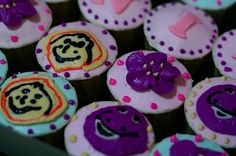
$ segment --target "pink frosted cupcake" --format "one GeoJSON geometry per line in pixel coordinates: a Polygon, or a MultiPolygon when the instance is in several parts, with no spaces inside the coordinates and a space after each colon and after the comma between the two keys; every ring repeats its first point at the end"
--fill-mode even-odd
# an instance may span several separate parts
{"type": "Polygon", "coordinates": [[[89,155],[104,156],[108,155],[117,156],[146,156],[154,143],[154,133],[152,127],[143,114],[142,114],[135,109],[130,106],[120,106],[118,102],[110,101],[106,101],[104,102],[95,102],[80,109],[78,111],[72,118],[72,121],[68,125],[65,130],[64,137],[65,135],[65,145],[67,150],[69,154],[74,156],[89,155]]]}
{"type": "Polygon", "coordinates": [[[135,51],[130,53],[126,54],[119,58],[116,62],[108,72],[107,79],[107,84],[113,97],[125,105],[130,105],[132,106],[141,112],[147,114],[152,114],[154,115],[149,115],[151,120],[155,123],[153,126],[159,129],[158,134],[164,133],[164,135],[174,132],[172,130],[179,126],[183,128],[184,123],[184,115],[182,106],[185,99],[192,86],[192,81],[191,77],[189,73],[183,65],[172,57],[166,55],[166,54],[154,51],[135,51]],[[177,126],[175,127],[171,126],[173,120],[169,116],[176,117],[175,123],[177,126]],[[182,118],[179,124],[176,124],[178,118],[182,118]]]}

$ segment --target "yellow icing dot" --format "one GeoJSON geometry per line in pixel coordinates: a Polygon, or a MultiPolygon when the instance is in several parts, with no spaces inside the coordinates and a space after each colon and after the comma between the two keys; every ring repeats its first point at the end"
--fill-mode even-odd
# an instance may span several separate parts
{"type": "Polygon", "coordinates": [[[186,109],[183,110],[186,112],[188,112],[188,110],[186,109]]]}
{"type": "Polygon", "coordinates": [[[79,155],[81,156],[88,156],[90,155],[86,152],[84,152],[79,155]]]}
{"type": "Polygon", "coordinates": [[[208,78],[206,78],[205,81],[206,83],[210,83],[212,81],[208,78]]]}
{"type": "Polygon", "coordinates": [[[191,107],[192,105],[193,107],[193,101],[189,101],[188,100],[187,105],[191,107]]]}
{"type": "Polygon", "coordinates": [[[229,138],[225,138],[224,141],[225,144],[229,144],[230,143],[230,139],[229,138]]]}
{"type": "Polygon", "coordinates": [[[193,111],[190,115],[191,120],[192,119],[195,119],[196,117],[196,113],[194,112],[193,111]]]}
{"type": "Polygon", "coordinates": [[[98,107],[98,104],[95,102],[94,101],[91,105],[92,108],[94,109],[98,107]]]}
{"type": "Polygon", "coordinates": [[[77,136],[76,135],[73,135],[69,136],[69,141],[73,143],[75,143],[77,140],[77,136]]]}
{"type": "Polygon", "coordinates": [[[150,124],[147,128],[147,130],[149,133],[154,131],[153,130],[153,129],[151,125],[150,124]]]}
{"type": "Polygon", "coordinates": [[[77,115],[73,115],[72,117],[71,115],[71,121],[75,121],[77,119],[77,115]]]}
{"type": "Polygon", "coordinates": [[[114,105],[118,106],[121,105],[120,102],[114,102],[114,105]]]}
{"type": "Polygon", "coordinates": [[[190,95],[191,97],[195,97],[196,96],[196,92],[191,92],[190,95]]]}
{"type": "Polygon", "coordinates": [[[200,88],[201,90],[202,86],[201,84],[197,84],[196,86],[199,90],[200,88]]]}
{"type": "Polygon", "coordinates": [[[226,76],[221,76],[221,80],[225,80],[223,81],[227,80],[227,77],[226,76]]]}
{"type": "Polygon", "coordinates": [[[217,136],[215,136],[217,135],[213,133],[210,135],[210,139],[215,140],[217,136]]]}
{"type": "Polygon", "coordinates": [[[204,125],[200,124],[198,127],[198,130],[203,131],[205,129],[204,125]]]}

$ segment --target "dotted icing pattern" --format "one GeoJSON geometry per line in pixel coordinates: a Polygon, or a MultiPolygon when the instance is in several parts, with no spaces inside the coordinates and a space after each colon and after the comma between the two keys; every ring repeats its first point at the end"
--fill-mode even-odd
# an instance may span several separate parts
{"type": "MultiPolygon", "coordinates": [[[[102,102],[95,102],[88,105],[78,110],[78,111],[71,119],[71,121],[66,128],[65,131],[64,135],[65,139],[65,145],[67,150],[69,154],[74,155],[91,155],[104,156],[104,153],[102,153],[94,148],[88,141],[84,134],[84,128],[85,120],[87,116],[96,111],[100,109],[112,106],[119,106],[120,104],[119,102],[111,101],[106,101],[102,102]]],[[[148,132],[148,137],[147,150],[144,152],[139,154],[135,154],[135,156],[144,156],[148,154],[149,153],[149,149],[151,149],[155,141],[154,138],[155,138],[153,130],[151,125],[148,121],[147,134],[148,132]]]]}
{"type": "MultiPolygon", "coordinates": [[[[129,53],[117,59],[113,66],[109,69],[107,77],[107,84],[111,92],[115,98],[123,104],[127,104],[133,106],[141,112],[155,114],[168,112],[175,109],[179,107],[184,103],[185,97],[188,93],[192,86],[192,81],[191,77],[189,73],[184,66],[172,57],[169,57],[168,60],[172,65],[176,67],[180,70],[181,74],[176,80],[176,87],[167,95],[160,96],[153,91],[152,90],[148,90],[144,92],[139,92],[134,90],[130,87],[126,81],[126,76],[128,72],[126,68],[125,64],[127,57],[132,53],[129,53]]],[[[156,51],[141,51],[145,54],[151,53],[156,51]]]]}
{"type": "MultiPolygon", "coordinates": [[[[16,75],[14,75],[6,80],[3,84],[1,88],[3,89],[12,79],[17,78],[23,78],[26,76],[30,76],[33,74],[47,74],[51,79],[52,77],[53,81],[56,85],[62,92],[63,93],[68,104],[65,111],[58,117],[55,119],[51,121],[34,124],[25,125],[23,124],[14,124],[10,122],[2,115],[0,117],[0,124],[1,124],[7,127],[11,128],[17,132],[23,135],[30,136],[39,136],[47,134],[52,133],[58,130],[68,123],[72,115],[75,113],[77,106],[78,101],[77,100],[77,96],[75,90],[71,84],[70,86],[70,83],[64,79],[54,74],[54,75],[42,72],[25,72],[27,73],[23,73],[16,75]]],[[[4,112],[0,112],[1,114],[4,112]]]]}
{"type": "Polygon", "coordinates": [[[93,77],[102,73],[110,67],[110,66],[115,60],[117,53],[117,47],[116,43],[114,39],[109,32],[104,29],[91,24],[84,21],[69,23],[64,23],[51,29],[46,36],[40,40],[36,48],[36,56],[39,63],[44,70],[52,73],[56,73],[61,76],[67,79],[72,80],[78,80],[89,79],[93,77]],[[53,48],[57,50],[61,45],[65,50],[68,45],[73,51],[78,53],[71,54],[63,53],[59,55],[58,52],[54,53],[53,48]],[[76,32],[81,36],[81,42],[83,39],[84,43],[79,44],[80,47],[73,46],[73,34],[77,35],[76,32]],[[63,35],[59,36],[57,42],[53,42],[48,38],[52,38],[59,34],[58,32],[65,35],[63,40],[63,35]],[[94,45],[90,50],[90,51],[84,48],[86,45],[89,49],[90,44],[94,45]],[[88,58],[86,62],[80,62],[86,59],[84,58],[88,58]],[[49,46],[54,47],[49,50],[49,46]],[[87,63],[88,59],[91,59],[89,63],[87,63]],[[57,56],[58,60],[56,62],[55,59],[57,56]],[[53,44],[59,44],[57,45],[51,46],[53,44]],[[76,65],[74,62],[77,60],[76,65]],[[92,41],[94,43],[88,43],[92,41]],[[54,36],[51,34],[56,34],[54,36]],[[67,59],[70,58],[70,60],[67,59]]]}
{"type": "Polygon", "coordinates": [[[92,22],[100,25],[108,29],[115,30],[124,30],[131,29],[135,28],[139,26],[143,23],[144,19],[148,14],[151,8],[151,1],[149,0],[135,0],[129,3],[129,4],[123,12],[119,14],[116,14],[112,8],[111,0],[105,0],[103,4],[96,4],[90,0],[78,0],[80,9],[81,11],[88,20],[92,22]],[[103,12],[99,11],[103,9],[103,12]]]}
{"type": "Polygon", "coordinates": [[[0,87],[4,80],[5,80],[8,69],[8,63],[6,58],[4,54],[0,51],[0,87]]]}
{"type": "Polygon", "coordinates": [[[197,102],[199,99],[203,94],[205,92],[211,88],[211,87],[219,85],[231,84],[235,84],[236,82],[235,80],[221,76],[223,77],[207,78],[200,82],[193,87],[188,98],[186,99],[185,104],[185,115],[189,125],[195,132],[197,134],[201,134],[203,137],[208,139],[219,144],[224,147],[228,148],[232,148],[236,146],[236,137],[235,135],[231,135],[218,132],[216,132],[208,127],[208,125],[204,124],[197,111],[197,102]]]}
{"type": "Polygon", "coordinates": [[[213,59],[216,66],[223,75],[228,76],[234,79],[236,79],[236,68],[235,70],[236,64],[236,51],[233,49],[235,49],[236,35],[236,30],[233,30],[226,32],[218,38],[218,39],[214,45],[213,50],[213,59]]]}
{"type": "Polygon", "coordinates": [[[227,156],[227,155],[221,147],[217,144],[213,142],[209,141],[205,139],[199,139],[200,136],[196,135],[196,136],[185,134],[177,134],[175,135],[174,135],[164,139],[159,143],[154,146],[151,151],[149,155],[150,156],[169,156],[170,154],[170,149],[174,143],[179,142],[177,141],[187,140],[191,141],[195,143],[197,147],[206,148],[214,151],[221,152],[222,152],[222,156],[227,156]]]}
{"type": "Polygon", "coordinates": [[[25,46],[38,40],[39,40],[50,27],[52,22],[52,17],[51,12],[48,6],[41,0],[36,1],[30,0],[33,5],[37,11],[38,14],[36,16],[29,18],[32,20],[26,19],[20,27],[16,30],[8,29],[6,25],[3,24],[5,23],[0,22],[0,35],[4,40],[0,43],[0,47],[8,49],[13,48],[19,48],[25,46]],[[25,32],[29,32],[30,33],[25,33],[25,32]],[[31,33],[30,34],[30,35],[27,34],[31,33]]]}
{"type": "Polygon", "coordinates": [[[185,2],[189,4],[203,9],[210,10],[217,10],[224,9],[231,6],[232,5],[236,2],[235,0],[207,0],[209,1],[201,0],[182,0],[185,2]]]}
{"type": "Polygon", "coordinates": [[[216,24],[214,20],[205,12],[197,8],[192,7],[179,3],[169,3],[163,4],[158,6],[150,12],[146,19],[144,23],[144,32],[147,39],[150,45],[154,48],[169,55],[173,56],[177,58],[190,60],[194,59],[201,58],[209,53],[213,44],[215,40],[218,36],[218,29],[216,24]],[[187,37],[188,38],[184,39],[173,34],[168,28],[173,25],[180,28],[186,28],[182,31],[186,32],[187,37]],[[186,16],[186,14],[190,14],[190,20],[196,23],[189,23],[189,16],[186,16]],[[165,19],[163,22],[163,17],[165,19]],[[198,20],[197,22],[193,20],[198,20]]]}

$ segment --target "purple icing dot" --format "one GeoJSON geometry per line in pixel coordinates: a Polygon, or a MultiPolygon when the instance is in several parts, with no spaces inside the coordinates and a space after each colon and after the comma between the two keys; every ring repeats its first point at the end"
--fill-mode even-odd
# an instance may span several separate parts
{"type": "Polygon", "coordinates": [[[76,102],[72,99],[70,99],[69,102],[70,105],[74,105],[75,103],[76,102]]]}
{"type": "Polygon", "coordinates": [[[139,14],[139,18],[143,18],[143,15],[141,14],[139,14]]]}
{"type": "Polygon", "coordinates": [[[153,14],[152,11],[151,13],[150,11],[149,16],[151,16],[152,18],[153,14]]]}
{"type": "Polygon", "coordinates": [[[137,22],[135,18],[132,18],[132,22],[135,23],[137,22]]]}
{"type": "Polygon", "coordinates": [[[27,133],[29,134],[33,134],[33,130],[32,129],[28,129],[27,133]]]}
{"type": "Polygon", "coordinates": [[[147,1],[143,2],[147,5],[149,4],[149,1],[147,1]]]}
{"type": "Polygon", "coordinates": [[[225,67],[224,70],[226,72],[231,72],[232,70],[233,69],[229,67],[225,67]]]}
{"type": "Polygon", "coordinates": [[[220,39],[222,39],[222,41],[226,41],[228,39],[224,36],[220,39]]]}
{"type": "Polygon", "coordinates": [[[70,89],[70,85],[69,84],[65,84],[64,87],[64,89],[70,89]]]}
{"type": "Polygon", "coordinates": [[[51,68],[51,65],[47,64],[46,66],[45,64],[45,69],[48,70],[51,68]]]}
{"type": "Polygon", "coordinates": [[[166,4],[164,4],[160,5],[164,8],[166,7],[166,4]]]}
{"type": "Polygon", "coordinates": [[[51,130],[55,130],[56,128],[57,127],[53,124],[51,124],[50,127],[51,130]]]}
{"type": "Polygon", "coordinates": [[[84,76],[87,78],[91,77],[90,76],[90,74],[86,72],[85,74],[84,72],[84,76]]]}
{"type": "Polygon", "coordinates": [[[169,47],[168,49],[169,51],[173,51],[174,50],[173,47],[169,47]]]}
{"type": "Polygon", "coordinates": [[[146,8],[142,11],[146,13],[149,11],[146,9],[146,8]]]}
{"type": "Polygon", "coordinates": [[[87,4],[84,0],[82,3],[83,6],[87,6],[87,4]]]}
{"type": "Polygon", "coordinates": [[[7,126],[8,129],[12,129],[12,127],[11,126],[7,126]]]}
{"type": "Polygon", "coordinates": [[[36,49],[36,53],[41,53],[42,51],[42,49],[38,48],[36,49]]]}
{"type": "Polygon", "coordinates": [[[94,19],[96,20],[100,18],[99,17],[96,13],[96,15],[94,15],[94,19]]]}
{"type": "Polygon", "coordinates": [[[114,22],[117,26],[119,23],[116,19],[114,22]]]}
{"type": "Polygon", "coordinates": [[[218,57],[222,57],[222,53],[220,52],[218,52],[217,55],[218,57]]]}
{"type": "Polygon", "coordinates": [[[33,71],[33,74],[38,74],[38,71],[33,71]]]}
{"type": "Polygon", "coordinates": [[[61,23],[62,28],[63,27],[66,27],[66,23],[61,23]]]}
{"type": "Polygon", "coordinates": [[[159,11],[157,6],[155,9],[154,7],[154,11],[158,12],[159,11]]]}
{"type": "Polygon", "coordinates": [[[209,16],[207,12],[205,12],[204,15],[206,17],[208,17],[209,16]]]}
{"type": "Polygon", "coordinates": [[[69,72],[65,72],[64,75],[66,78],[70,77],[70,73],[69,72]]]}
{"type": "Polygon", "coordinates": [[[127,23],[129,22],[125,21],[122,23],[126,26],[129,24],[127,23]]]}
{"type": "Polygon", "coordinates": [[[214,40],[212,39],[209,40],[211,41],[209,42],[214,43],[214,40]]]}
{"type": "Polygon", "coordinates": [[[191,54],[189,55],[194,55],[194,51],[192,50],[191,49],[189,53],[191,54]]]}
{"type": "Polygon", "coordinates": [[[206,49],[210,50],[208,49],[210,49],[210,46],[208,45],[206,45],[206,49]]]}
{"type": "Polygon", "coordinates": [[[151,21],[149,18],[147,21],[148,24],[152,22],[151,21]]]}
{"type": "Polygon", "coordinates": [[[202,51],[204,50],[200,49],[198,51],[200,54],[204,52],[202,51]]]}
{"type": "Polygon", "coordinates": [[[234,34],[234,32],[230,31],[229,33],[232,37],[234,34]]]}
{"type": "Polygon", "coordinates": [[[10,77],[13,79],[17,78],[18,77],[14,74],[10,77]]]}
{"type": "Polygon", "coordinates": [[[183,54],[187,52],[183,49],[180,49],[180,53],[183,54]]]}
{"type": "Polygon", "coordinates": [[[153,36],[152,34],[151,39],[154,40],[155,38],[154,34],[153,36]]]}
{"type": "Polygon", "coordinates": [[[65,114],[64,117],[65,120],[69,120],[70,118],[71,117],[67,114],[65,114]]]}
{"type": "Polygon", "coordinates": [[[149,31],[152,29],[149,27],[148,26],[146,30],[149,31]]]}
{"type": "Polygon", "coordinates": [[[106,18],[104,21],[105,24],[108,24],[108,20],[106,18]]]}
{"type": "Polygon", "coordinates": [[[216,46],[220,49],[223,47],[221,46],[223,45],[219,44],[216,46]]]}
{"type": "Polygon", "coordinates": [[[165,42],[164,41],[160,41],[160,45],[163,46],[165,45],[165,42]]]}
{"type": "Polygon", "coordinates": [[[57,73],[53,73],[53,76],[54,78],[59,76],[58,75],[57,73]]]}
{"type": "Polygon", "coordinates": [[[224,65],[222,66],[226,65],[226,62],[225,61],[221,61],[221,65],[224,65]]]}
{"type": "Polygon", "coordinates": [[[214,35],[211,36],[213,37],[211,38],[216,39],[216,36],[214,35]]]}
{"type": "Polygon", "coordinates": [[[212,31],[215,33],[219,32],[215,29],[212,31]]]}
{"type": "Polygon", "coordinates": [[[215,25],[216,24],[214,20],[212,20],[211,23],[213,25],[215,25]]]}
{"type": "Polygon", "coordinates": [[[111,64],[111,62],[109,61],[105,61],[104,65],[105,63],[105,66],[110,66],[111,64]]]}
{"type": "Polygon", "coordinates": [[[117,49],[116,46],[112,45],[111,44],[109,48],[112,50],[116,50],[117,49]]]}
{"type": "Polygon", "coordinates": [[[90,9],[88,9],[88,13],[91,14],[92,12],[92,10],[90,9]]]}
{"type": "Polygon", "coordinates": [[[45,37],[50,33],[47,32],[45,32],[43,36],[45,37]]]}
{"type": "Polygon", "coordinates": [[[103,34],[105,35],[109,33],[105,30],[103,30],[102,33],[103,34]]]}
{"type": "Polygon", "coordinates": [[[86,26],[87,25],[85,21],[82,21],[81,24],[82,26],[86,26]]]}

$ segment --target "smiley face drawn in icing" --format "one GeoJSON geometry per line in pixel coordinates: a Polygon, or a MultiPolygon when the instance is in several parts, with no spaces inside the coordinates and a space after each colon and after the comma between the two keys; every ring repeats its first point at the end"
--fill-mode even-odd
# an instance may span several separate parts
{"type": "Polygon", "coordinates": [[[70,70],[83,70],[87,71],[91,70],[100,66],[104,63],[107,58],[107,52],[105,48],[95,36],[91,32],[83,31],[78,31],[67,30],[69,31],[56,32],[49,35],[45,41],[45,45],[44,47],[50,64],[56,72],[62,72],[70,70]]]}
{"type": "Polygon", "coordinates": [[[212,87],[205,92],[201,95],[197,102],[197,112],[199,116],[205,125],[211,129],[216,132],[233,135],[236,135],[236,101],[235,103],[236,95],[236,85],[227,84],[225,85],[219,85],[212,87]]]}
{"type": "Polygon", "coordinates": [[[67,106],[67,102],[64,96],[54,84],[52,80],[48,76],[44,75],[37,76],[39,77],[33,77],[19,78],[11,80],[2,90],[1,97],[1,108],[6,119],[10,122],[17,124],[29,124],[45,122],[52,121],[65,110],[67,106]]]}
{"type": "Polygon", "coordinates": [[[108,155],[121,156],[126,155],[130,155],[144,152],[147,148],[147,126],[148,124],[143,115],[131,107],[129,106],[113,106],[109,107],[103,108],[91,113],[85,120],[84,129],[84,134],[87,139],[92,146],[97,150],[108,155]]]}

